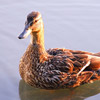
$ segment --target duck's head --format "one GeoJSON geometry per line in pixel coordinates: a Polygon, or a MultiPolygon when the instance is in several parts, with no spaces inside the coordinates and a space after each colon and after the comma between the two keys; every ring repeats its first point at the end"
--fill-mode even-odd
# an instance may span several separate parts
{"type": "Polygon", "coordinates": [[[41,29],[42,27],[43,29],[43,23],[41,15],[39,12],[31,12],[27,17],[27,19],[25,23],[25,28],[23,32],[17,37],[20,39],[22,39],[26,38],[29,34],[33,35],[35,32],[35,34],[39,32],[41,29]]]}

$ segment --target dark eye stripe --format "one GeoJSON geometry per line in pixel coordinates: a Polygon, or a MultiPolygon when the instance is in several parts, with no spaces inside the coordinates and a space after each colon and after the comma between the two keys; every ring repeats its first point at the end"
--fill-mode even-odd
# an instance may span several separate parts
{"type": "Polygon", "coordinates": [[[33,22],[32,21],[28,24],[31,26],[32,26],[33,22]]]}
{"type": "Polygon", "coordinates": [[[28,17],[27,20],[29,22],[33,21],[33,17],[28,17]]]}

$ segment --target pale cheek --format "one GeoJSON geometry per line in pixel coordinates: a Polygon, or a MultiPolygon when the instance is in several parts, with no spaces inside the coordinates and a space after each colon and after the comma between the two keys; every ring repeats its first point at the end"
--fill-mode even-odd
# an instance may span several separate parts
{"type": "Polygon", "coordinates": [[[35,31],[37,31],[41,29],[41,24],[36,24],[32,26],[32,30],[35,31]]]}

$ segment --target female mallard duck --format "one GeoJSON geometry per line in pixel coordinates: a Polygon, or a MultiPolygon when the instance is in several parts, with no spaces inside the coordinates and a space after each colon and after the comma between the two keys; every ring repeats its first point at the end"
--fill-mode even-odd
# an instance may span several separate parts
{"type": "Polygon", "coordinates": [[[21,39],[26,38],[30,33],[31,37],[31,40],[29,45],[26,51],[20,61],[19,70],[21,76],[24,81],[32,86],[38,87],[41,88],[49,89],[66,88],[75,87],[85,83],[89,83],[94,81],[95,80],[99,80],[100,78],[100,57],[100,53],[95,54],[87,52],[81,51],[72,50],[66,49],[57,48],[53,49],[50,49],[46,51],[44,45],[44,27],[42,18],[40,13],[38,12],[32,12],[27,16],[27,20],[25,24],[25,28],[23,32],[20,34],[18,38],[21,39]]]}

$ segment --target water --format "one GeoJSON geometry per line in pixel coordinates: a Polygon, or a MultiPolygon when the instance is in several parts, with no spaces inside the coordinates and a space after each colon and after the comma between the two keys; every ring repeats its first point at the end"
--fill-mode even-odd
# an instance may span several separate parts
{"type": "Polygon", "coordinates": [[[51,48],[57,47],[78,50],[82,50],[92,52],[99,52],[100,50],[100,45],[99,47],[100,41],[100,1],[98,0],[49,0],[51,1],[43,0],[35,0],[37,1],[29,0],[0,0],[0,100],[53,100],[97,100],[100,96],[100,81],[97,81],[92,84],[87,84],[74,89],[54,90],[53,91],[47,90],[36,89],[29,86],[22,81],[19,75],[18,67],[20,58],[26,49],[29,42],[30,37],[24,40],[18,40],[17,37],[23,30],[27,14],[31,12],[32,11],[40,11],[42,14],[44,22],[45,27],[45,45],[46,49],[51,48]]]}

